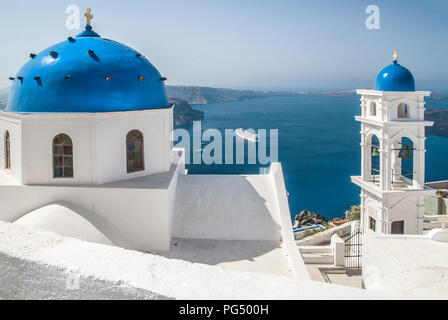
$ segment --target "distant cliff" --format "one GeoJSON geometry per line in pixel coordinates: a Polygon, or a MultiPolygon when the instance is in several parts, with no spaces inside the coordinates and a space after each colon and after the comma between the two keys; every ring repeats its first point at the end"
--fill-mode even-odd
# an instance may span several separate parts
{"type": "Polygon", "coordinates": [[[180,99],[170,99],[169,102],[174,104],[173,117],[174,125],[175,127],[179,126],[192,124],[193,121],[198,120],[202,120],[204,117],[204,112],[199,110],[195,110],[189,105],[187,101],[180,99]]]}
{"type": "Polygon", "coordinates": [[[426,133],[435,135],[448,136],[448,110],[426,110],[425,113],[425,120],[432,121],[434,121],[434,126],[432,127],[426,127],[426,133]]]}
{"type": "Polygon", "coordinates": [[[192,86],[166,86],[166,93],[169,98],[178,98],[186,100],[191,104],[205,104],[219,102],[237,101],[252,98],[259,98],[275,96],[293,96],[298,95],[301,93],[289,92],[259,91],[245,90],[237,90],[221,88],[202,87],[192,86]]]}
{"type": "MultiPolygon", "coordinates": [[[[237,101],[245,99],[281,96],[309,96],[350,97],[359,97],[355,90],[340,90],[317,92],[300,91],[294,92],[272,91],[239,90],[220,88],[190,86],[166,86],[166,93],[169,98],[178,98],[186,100],[191,104],[204,104],[220,102],[237,101]]],[[[436,101],[448,99],[448,94],[438,93],[433,93],[427,99],[436,101]]]]}
{"type": "Polygon", "coordinates": [[[8,87],[6,88],[0,89],[0,109],[6,107],[8,97],[10,89],[10,87],[8,87]]]}

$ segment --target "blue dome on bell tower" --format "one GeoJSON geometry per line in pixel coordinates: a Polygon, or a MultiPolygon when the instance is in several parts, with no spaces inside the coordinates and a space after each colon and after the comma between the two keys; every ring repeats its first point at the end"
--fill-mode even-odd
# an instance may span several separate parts
{"type": "Polygon", "coordinates": [[[411,72],[406,68],[400,65],[396,60],[397,56],[396,52],[394,52],[394,58],[393,63],[383,69],[378,75],[375,82],[374,86],[374,90],[383,91],[415,91],[415,81],[413,76],[411,72]]]}
{"type": "Polygon", "coordinates": [[[168,108],[169,104],[166,96],[163,78],[157,69],[143,56],[131,48],[115,41],[103,38],[93,31],[88,23],[85,30],[74,38],[70,37],[66,40],[50,47],[36,55],[30,54],[31,59],[21,68],[14,79],[6,110],[10,112],[25,113],[73,112],[108,112],[168,108]]]}

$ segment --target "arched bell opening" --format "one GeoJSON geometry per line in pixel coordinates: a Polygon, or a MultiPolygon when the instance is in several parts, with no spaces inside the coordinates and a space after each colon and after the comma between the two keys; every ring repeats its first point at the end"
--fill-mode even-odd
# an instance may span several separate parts
{"type": "Polygon", "coordinates": [[[409,119],[410,117],[410,109],[408,105],[404,103],[400,103],[397,108],[397,118],[405,119],[409,119]]]}
{"type": "Polygon", "coordinates": [[[377,136],[376,135],[372,135],[371,140],[371,170],[372,182],[377,183],[379,183],[380,179],[380,160],[381,156],[380,151],[380,142],[377,136]]]}
{"type": "Polygon", "coordinates": [[[380,180],[380,160],[381,156],[380,151],[380,143],[379,138],[374,134],[372,134],[367,137],[366,141],[365,156],[365,164],[366,166],[364,172],[365,176],[365,181],[373,182],[379,184],[380,180]]]}
{"type": "Polygon", "coordinates": [[[370,105],[369,112],[370,116],[376,116],[377,114],[377,108],[376,103],[372,101],[371,103],[370,101],[370,105]]]}
{"type": "Polygon", "coordinates": [[[394,156],[392,157],[393,161],[392,166],[392,179],[391,181],[393,186],[406,186],[413,185],[413,181],[415,173],[414,170],[414,152],[415,148],[412,140],[406,137],[402,137],[402,138],[393,144],[393,152],[394,156]]]}

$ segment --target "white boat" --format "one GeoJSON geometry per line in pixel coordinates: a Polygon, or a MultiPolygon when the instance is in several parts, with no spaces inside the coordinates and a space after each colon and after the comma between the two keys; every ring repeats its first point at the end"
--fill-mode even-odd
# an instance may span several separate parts
{"type": "Polygon", "coordinates": [[[235,134],[240,137],[247,140],[255,142],[259,141],[258,140],[258,134],[253,133],[246,130],[241,129],[243,128],[239,128],[235,130],[235,134]]]}

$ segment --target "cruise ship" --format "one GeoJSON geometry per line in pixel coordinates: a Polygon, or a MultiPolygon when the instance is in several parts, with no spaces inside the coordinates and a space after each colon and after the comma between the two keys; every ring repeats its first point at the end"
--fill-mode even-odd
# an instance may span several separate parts
{"type": "Polygon", "coordinates": [[[249,130],[244,130],[241,128],[239,128],[235,130],[235,134],[240,137],[247,140],[255,142],[258,142],[258,134],[253,133],[248,131],[249,130]]]}

